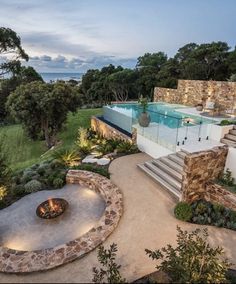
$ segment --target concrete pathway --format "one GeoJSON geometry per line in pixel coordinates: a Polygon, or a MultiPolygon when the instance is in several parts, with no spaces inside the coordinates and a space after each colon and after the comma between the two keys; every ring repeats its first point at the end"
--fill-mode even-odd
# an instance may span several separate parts
{"type": "MultiPolygon", "coordinates": [[[[155,270],[155,263],[146,256],[144,250],[145,248],[154,249],[162,247],[169,243],[175,245],[176,235],[176,226],[178,225],[185,229],[196,229],[195,225],[177,221],[173,215],[173,211],[174,203],[168,194],[164,191],[136,167],[136,164],[151,159],[145,154],[142,153],[120,158],[113,161],[110,167],[111,179],[122,191],[124,195],[124,213],[117,228],[105,242],[105,247],[114,242],[118,244],[118,249],[117,261],[122,264],[122,273],[127,280],[131,281],[151,272],[155,270]]],[[[61,283],[76,283],[91,282],[92,276],[92,267],[98,265],[96,250],[81,259],[69,264],[51,271],[26,275],[10,275],[0,274],[0,283],[12,282],[27,283],[39,282],[44,283],[56,282],[61,283]]],[[[219,245],[224,247],[227,255],[232,262],[236,263],[236,232],[225,229],[209,227],[210,242],[215,245],[219,245]]]]}

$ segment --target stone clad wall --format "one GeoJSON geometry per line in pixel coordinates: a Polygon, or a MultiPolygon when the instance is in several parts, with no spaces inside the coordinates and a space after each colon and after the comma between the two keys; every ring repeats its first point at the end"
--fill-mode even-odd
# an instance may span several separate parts
{"type": "Polygon", "coordinates": [[[206,183],[217,178],[224,169],[227,155],[228,151],[228,146],[222,146],[220,147],[216,147],[210,150],[195,153],[186,155],[184,162],[183,172],[182,193],[183,191],[182,199],[190,203],[199,199],[205,199],[206,191],[206,183]]]}
{"type": "Polygon", "coordinates": [[[154,102],[157,101],[163,101],[169,103],[182,103],[181,100],[181,96],[180,98],[179,93],[177,89],[162,88],[156,87],[154,90],[154,102]]]}
{"type": "Polygon", "coordinates": [[[91,118],[91,127],[94,131],[98,133],[105,138],[110,139],[117,139],[130,142],[132,143],[136,143],[136,134],[135,129],[133,133],[132,132],[132,137],[130,137],[121,132],[115,128],[114,128],[98,118],[94,116],[92,117],[91,118]]]}
{"type": "Polygon", "coordinates": [[[211,101],[217,102],[221,105],[226,109],[236,109],[236,82],[216,81],[211,81],[189,80],[178,80],[178,85],[177,89],[171,89],[155,87],[154,92],[154,101],[162,101],[170,103],[178,103],[191,106],[194,106],[199,103],[202,103],[202,100],[206,100],[209,96],[211,101]]]}
{"type": "Polygon", "coordinates": [[[221,204],[228,208],[233,209],[231,210],[236,210],[236,194],[233,193],[227,190],[221,186],[212,182],[208,182],[206,185],[206,190],[204,199],[211,202],[221,204]]]}

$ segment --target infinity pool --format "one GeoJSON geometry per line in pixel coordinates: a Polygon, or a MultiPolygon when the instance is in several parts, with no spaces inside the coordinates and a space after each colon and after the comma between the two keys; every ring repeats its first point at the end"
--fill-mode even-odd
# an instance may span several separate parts
{"type": "MultiPolygon", "coordinates": [[[[212,123],[212,120],[203,118],[199,116],[189,115],[179,112],[183,109],[187,107],[185,106],[176,104],[172,104],[157,102],[159,103],[149,103],[147,110],[151,118],[151,123],[155,123],[166,126],[169,128],[175,129],[186,126],[194,126],[202,124],[207,124],[212,123]]],[[[138,124],[138,118],[142,110],[139,104],[131,103],[124,104],[113,104],[109,106],[104,107],[104,118],[112,123],[125,130],[131,133],[132,125],[138,124]]]]}

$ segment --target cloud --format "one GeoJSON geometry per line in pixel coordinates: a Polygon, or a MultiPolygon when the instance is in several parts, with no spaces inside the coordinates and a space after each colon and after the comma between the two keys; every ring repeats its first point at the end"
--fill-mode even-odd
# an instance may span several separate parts
{"type": "Polygon", "coordinates": [[[98,68],[99,69],[107,65],[112,64],[116,66],[121,65],[128,68],[133,68],[136,63],[136,58],[119,58],[112,56],[99,56],[87,58],[81,58],[77,57],[71,58],[67,58],[62,55],[57,55],[56,57],[52,57],[47,55],[43,55],[41,56],[35,56],[30,58],[29,62],[23,62],[23,65],[29,66],[33,66],[37,70],[40,72],[50,72],[48,71],[57,72],[84,72],[90,69],[98,68]]]}

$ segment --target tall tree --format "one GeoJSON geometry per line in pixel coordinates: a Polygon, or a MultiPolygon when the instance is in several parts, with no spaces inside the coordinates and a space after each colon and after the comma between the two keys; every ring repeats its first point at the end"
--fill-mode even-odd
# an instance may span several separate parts
{"type": "Polygon", "coordinates": [[[129,69],[125,69],[123,70],[109,75],[108,80],[111,91],[112,90],[114,97],[116,101],[125,101],[127,100],[129,96],[129,92],[130,92],[133,86],[136,79],[136,74],[133,70],[129,69]]]}
{"type": "Polygon", "coordinates": [[[146,53],[142,56],[138,57],[137,61],[137,65],[135,65],[139,68],[146,67],[154,67],[159,71],[163,64],[165,64],[167,60],[167,56],[166,54],[162,52],[157,52],[159,53],[152,53],[154,54],[148,53],[146,53]]]}
{"type": "Polygon", "coordinates": [[[69,84],[65,84],[61,82],[58,82],[54,84],[47,84],[40,82],[32,82],[32,83],[20,85],[9,97],[7,103],[8,108],[12,116],[20,122],[22,123],[28,134],[31,138],[36,138],[43,134],[48,148],[51,148],[56,142],[56,135],[61,129],[69,111],[75,112],[79,103],[78,96],[74,90],[69,84]]]}
{"type": "Polygon", "coordinates": [[[29,59],[28,55],[25,52],[21,45],[21,40],[19,36],[12,29],[3,27],[0,27],[0,55],[4,61],[4,62],[0,64],[0,76],[7,73],[11,72],[13,73],[17,72],[19,67],[20,67],[20,59],[24,59],[24,60],[28,61],[29,59]]]}

